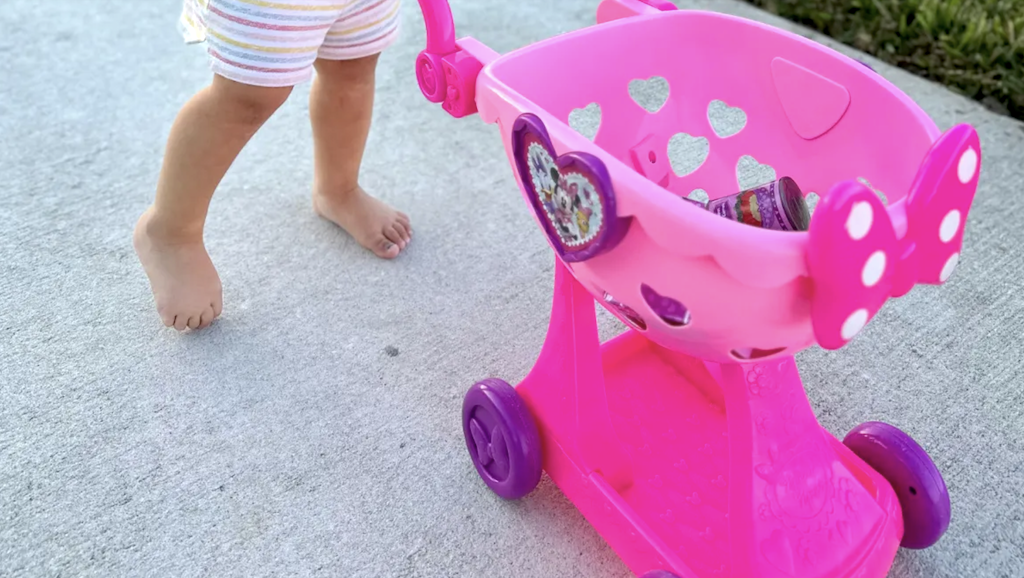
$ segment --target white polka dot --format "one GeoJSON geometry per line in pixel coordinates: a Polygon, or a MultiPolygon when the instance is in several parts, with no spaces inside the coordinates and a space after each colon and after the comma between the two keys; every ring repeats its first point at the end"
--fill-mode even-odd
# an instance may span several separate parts
{"type": "Polygon", "coordinates": [[[959,260],[959,252],[952,254],[945,264],[940,274],[940,281],[944,283],[949,279],[956,268],[959,260]]]}
{"type": "Polygon", "coordinates": [[[865,287],[870,288],[877,284],[885,271],[886,265],[886,254],[880,250],[872,254],[865,263],[862,272],[862,281],[865,287]]]}
{"type": "Polygon", "coordinates": [[[966,184],[974,178],[978,163],[978,154],[973,148],[969,148],[961,155],[958,165],[958,177],[961,183],[966,184]]]}
{"type": "Polygon", "coordinates": [[[873,213],[870,203],[862,201],[854,204],[846,223],[847,230],[851,238],[856,241],[864,238],[871,229],[873,218],[873,213]]]}
{"type": "Polygon", "coordinates": [[[951,241],[958,231],[961,221],[961,215],[959,211],[955,209],[949,212],[944,218],[940,226],[939,235],[942,242],[947,243],[951,241]]]}
{"type": "Polygon", "coordinates": [[[849,341],[863,329],[868,320],[868,311],[865,309],[859,309],[850,315],[844,323],[841,330],[841,335],[844,340],[849,341]]]}

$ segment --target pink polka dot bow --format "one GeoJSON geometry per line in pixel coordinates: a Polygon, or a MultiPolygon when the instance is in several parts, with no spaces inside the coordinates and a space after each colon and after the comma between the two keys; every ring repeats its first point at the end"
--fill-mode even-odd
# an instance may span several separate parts
{"type": "Polygon", "coordinates": [[[812,323],[817,341],[824,349],[838,349],[850,341],[880,309],[889,298],[902,296],[918,283],[941,285],[948,280],[959,261],[965,221],[976,191],[980,166],[980,141],[973,126],[961,124],[944,133],[930,149],[906,198],[892,204],[888,211],[872,190],[856,181],[846,181],[835,186],[816,208],[809,231],[808,265],[814,288],[811,307],[812,323]]]}

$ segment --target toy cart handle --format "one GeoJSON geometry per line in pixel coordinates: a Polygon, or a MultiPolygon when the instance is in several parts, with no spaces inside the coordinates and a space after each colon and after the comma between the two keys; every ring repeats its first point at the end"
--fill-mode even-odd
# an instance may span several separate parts
{"type": "MultiPolygon", "coordinates": [[[[426,47],[418,56],[416,62],[416,76],[421,91],[428,101],[442,104],[442,108],[457,118],[476,113],[475,92],[476,79],[483,65],[497,58],[497,54],[474,40],[466,38],[456,42],[454,21],[448,0],[418,0],[426,27],[426,47]]],[[[598,10],[598,22],[655,11],[665,11],[677,9],[670,0],[603,0],[598,10]]]]}
{"type": "Polygon", "coordinates": [[[455,52],[456,48],[455,37],[455,28],[452,13],[447,0],[419,0],[426,27],[426,51],[433,54],[449,54],[455,52]]]}
{"type": "Polygon", "coordinates": [[[457,119],[477,112],[475,89],[477,78],[484,65],[498,58],[498,54],[471,38],[456,39],[453,17],[447,0],[418,0],[426,27],[426,48],[418,56],[416,62],[416,75],[421,92],[431,102],[440,103],[443,109],[457,119]]]}
{"type": "Polygon", "coordinates": [[[416,64],[416,75],[421,91],[430,102],[439,103],[445,100],[447,87],[442,62],[443,58],[457,51],[454,22],[451,10],[447,0],[418,0],[426,27],[426,49],[418,56],[416,64]]]}

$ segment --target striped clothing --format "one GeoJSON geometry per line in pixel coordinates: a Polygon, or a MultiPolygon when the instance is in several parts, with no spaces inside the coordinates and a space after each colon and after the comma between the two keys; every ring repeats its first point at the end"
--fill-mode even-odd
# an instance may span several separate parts
{"type": "Polygon", "coordinates": [[[179,26],[187,43],[206,42],[214,73],[248,85],[280,87],[293,86],[311,78],[315,59],[341,60],[354,59],[379,53],[396,40],[399,30],[399,0],[185,0],[179,26]]]}

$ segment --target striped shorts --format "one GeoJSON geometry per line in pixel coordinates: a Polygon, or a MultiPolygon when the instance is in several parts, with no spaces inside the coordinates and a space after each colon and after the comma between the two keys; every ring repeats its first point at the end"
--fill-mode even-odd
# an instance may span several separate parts
{"type": "Polygon", "coordinates": [[[213,72],[228,79],[250,85],[273,87],[293,86],[312,78],[314,61],[318,58],[330,60],[347,60],[369,56],[381,52],[396,40],[399,32],[399,0],[186,0],[179,25],[187,43],[206,42],[213,72]]]}

